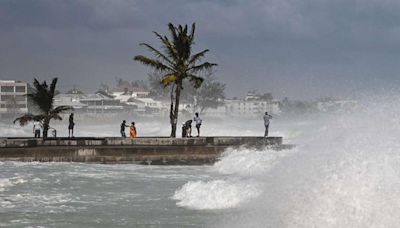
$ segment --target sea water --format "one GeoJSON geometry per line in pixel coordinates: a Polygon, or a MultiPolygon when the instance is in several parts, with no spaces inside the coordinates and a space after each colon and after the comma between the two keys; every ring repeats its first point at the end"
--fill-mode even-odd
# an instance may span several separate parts
{"type": "MultiPolygon", "coordinates": [[[[319,115],[301,115],[293,119],[274,118],[271,124],[271,134],[285,137],[285,142],[298,144],[294,149],[277,151],[267,149],[259,150],[240,148],[226,150],[220,160],[211,166],[154,166],[65,163],[30,163],[0,162],[0,226],[9,227],[398,227],[400,223],[400,139],[400,100],[395,96],[382,98],[377,97],[367,102],[361,102],[355,110],[319,115]]],[[[215,124],[204,122],[204,135],[263,135],[262,120],[232,121],[224,123],[215,124]]],[[[168,134],[168,126],[151,123],[140,123],[143,135],[168,134]]],[[[100,131],[100,126],[82,126],[80,134],[95,134],[115,135],[111,130],[100,131]]],[[[29,130],[7,125],[1,128],[1,134],[30,134],[29,130]]]]}

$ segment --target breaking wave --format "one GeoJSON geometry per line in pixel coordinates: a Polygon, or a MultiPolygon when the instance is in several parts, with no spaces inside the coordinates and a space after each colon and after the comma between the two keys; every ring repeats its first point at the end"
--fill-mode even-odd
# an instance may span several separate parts
{"type": "Polygon", "coordinates": [[[239,209],[234,216],[227,212],[215,227],[398,227],[400,223],[400,161],[400,100],[397,96],[389,97],[375,97],[372,101],[362,102],[355,112],[337,114],[324,123],[318,123],[318,128],[304,126],[305,137],[296,140],[300,143],[295,150],[283,151],[259,151],[246,149],[228,150],[218,163],[210,168],[210,172],[215,172],[215,180],[192,182],[187,183],[175,193],[174,199],[178,200],[177,205],[192,209],[205,210],[220,208],[235,208],[239,209]],[[251,194],[246,194],[246,189],[251,189],[251,194]]]}

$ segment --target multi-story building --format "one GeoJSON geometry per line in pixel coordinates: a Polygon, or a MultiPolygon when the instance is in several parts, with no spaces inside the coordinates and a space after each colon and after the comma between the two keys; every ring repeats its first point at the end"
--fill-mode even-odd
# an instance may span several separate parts
{"type": "Polygon", "coordinates": [[[277,114],[280,113],[279,101],[271,100],[273,101],[253,100],[238,100],[234,99],[232,100],[227,100],[226,99],[225,104],[227,115],[235,116],[250,117],[256,117],[264,114],[264,112],[269,112],[273,114],[277,114]]]}
{"type": "Polygon", "coordinates": [[[14,115],[28,112],[28,104],[26,95],[27,93],[27,84],[26,82],[11,80],[0,80],[0,115],[14,115]]]}

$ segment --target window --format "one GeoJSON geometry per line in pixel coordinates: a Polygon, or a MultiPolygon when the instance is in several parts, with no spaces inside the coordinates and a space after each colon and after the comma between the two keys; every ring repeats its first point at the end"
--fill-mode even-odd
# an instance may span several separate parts
{"type": "Polygon", "coordinates": [[[26,92],[26,87],[24,86],[16,86],[15,90],[17,91],[15,92],[24,93],[26,92]]]}
{"type": "Polygon", "coordinates": [[[14,96],[10,95],[1,95],[0,99],[1,97],[1,101],[10,101],[14,100],[14,96]]]}
{"type": "Polygon", "coordinates": [[[1,108],[14,109],[27,108],[26,104],[1,104],[1,108]]]}
{"type": "Polygon", "coordinates": [[[14,86],[1,86],[1,92],[14,92],[14,86]]]}
{"type": "Polygon", "coordinates": [[[15,97],[15,101],[25,101],[26,97],[23,95],[16,95],[15,97]]]}

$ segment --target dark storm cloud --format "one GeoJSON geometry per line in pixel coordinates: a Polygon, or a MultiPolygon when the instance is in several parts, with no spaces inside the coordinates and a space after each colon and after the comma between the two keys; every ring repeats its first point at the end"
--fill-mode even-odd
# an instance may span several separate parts
{"type": "Polygon", "coordinates": [[[208,58],[220,64],[216,75],[222,80],[229,83],[228,90],[232,95],[240,95],[253,88],[262,92],[271,91],[280,96],[303,97],[311,97],[325,95],[340,95],[363,89],[373,89],[378,86],[399,85],[398,79],[400,50],[400,2],[392,0],[256,0],[249,1],[239,0],[234,1],[220,0],[144,0],[140,1],[104,0],[63,1],[59,0],[2,0],[0,4],[0,78],[14,77],[30,81],[33,76],[39,75],[43,77],[60,76],[65,87],[76,84],[84,88],[96,88],[100,82],[112,82],[116,76],[134,79],[144,78],[149,70],[131,60],[134,55],[146,52],[137,45],[144,41],[159,46],[151,31],[166,32],[166,25],[169,21],[176,23],[189,23],[196,22],[198,26],[197,49],[210,48],[211,52],[208,58]]]}
{"type": "Polygon", "coordinates": [[[121,1],[104,1],[100,0],[92,1],[87,1],[43,0],[12,1],[6,0],[1,2],[0,27],[5,28],[46,27],[55,29],[72,28],[110,29],[121,28],[131,28],[139,26],[143,24],[145,20],[141,20],[141,16],[143,16],[139,10],[135,8],[135,2],[121,1]]]}

